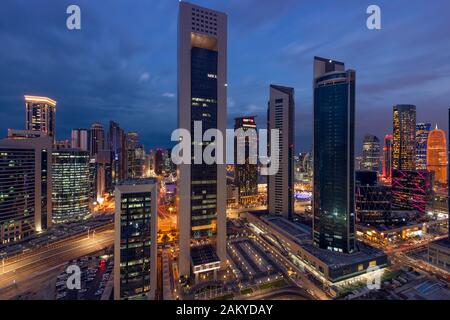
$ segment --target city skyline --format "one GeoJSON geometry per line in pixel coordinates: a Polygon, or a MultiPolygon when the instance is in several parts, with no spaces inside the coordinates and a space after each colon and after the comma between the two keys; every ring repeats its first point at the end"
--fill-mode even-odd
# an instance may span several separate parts
{"type": "MultiPolygon", "coordinates": [[[[247,14],[254,1],[214,3],[207,1],[195,1],[200,4],[230,13],[230,60],[229,64],[228,127],[231,128],[234,117],[250,114],[264,117],[268,97],[266,87],[272,82],[294,87],[296,91],[296,132],[297,152],[312,150],[312,95],[310,91],[311,62],[315,54],[350,62],[348,66],[359,71],[356,107],[357,118],[356,153],[360,153],[364,134],[370,133],[380,137],[391,133],[390,124],[385,119],[390,116],[392,105],[405,103],[417,105],[417,121],[435,124],[447,131],[447,125],[438,111],[449,106],[445,99],[448,94],[448,67],[433,65],[435,60],[448,50],[448,36],[444,31],[448,25],[437,13],[448,3],[426,5],[422,2],[411,4],[401,0],[393,4],[381,1],[383,9],[383,30],[372,32],[365,27],[365,5],[352,1],[341,3],[325,1],[323,5],[326,11],[310,2],[299,4],[295,1],[283,3],[278,13],[263,20],[277,4],[273,1],[266,2],[247,14]],[[320,23],[336,11],[342,16],[349,18],[331,33],[320,36],[320,31],[327,26],[320,23]],[[426,24],[418,23],[421,16],[435,14],[436,18],[426,24]],[[421,41],[423,45],[412,54],[408,49],[415,41],[421,41]],[[418,14],[413,17],[400,7],[407,6],[418,14]],[[311,36],[305,30],[318,30],[311,36]]],[[[58,101],[57,139],[69,139],[72,128],[88,128],[93,123],[99,120],[106,128],[109,120],[117,121],[127,131],[138,131],[146,148],[170,146],[169,138],[172,130],[176,129],[176,116],[166,117],[165,113],[176,115],[176,18],[178,1],[152,3],[152,10],[145,10],[148,4],[140,3],[126,12],[134,21],[127,27],[117,25],[109,18],[120,14],[123,5],[114,2],[106,8],[80,0],[84,22],[81,31],[71,33],[65,27],[65,3],[57,4],[45,2],[38,8],[15,2],[5,8],[7,15],[0,38],[10,44],[10,52],[2,54],[3,68],[0,102],[2,106],[0,128],[24,128],[23,109],[23,94],[47,95],[58,101]],[[168,24],[159,34],[154,33],[156,24],[168,24]],[[159,119],[155,125],[147,126],[148,119],[159,119]],[[25,22],[18,12],[28,17],[25,22]],[[34,48],[32,57],[27,49],[34,48]],[[39,52],[52,52],[51,56],[39,52]],[[34,22],[40,18],[38,27],[34,22]]]]}

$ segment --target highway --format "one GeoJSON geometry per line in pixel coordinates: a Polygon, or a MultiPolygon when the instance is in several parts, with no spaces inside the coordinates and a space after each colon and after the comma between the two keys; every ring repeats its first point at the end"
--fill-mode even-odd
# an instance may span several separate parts
{"type": "Polygon", "coordinates": [[[3,265],[0,261],[0,299],[6,299],[23,293],[28,290],[33,289],[33,282],[38,285],[40,278],[45,277],[46,274],[66,264],[70,261],[102,250],[114,244],[114,232],[111,228],[103,231],[96,232],[88,238],[87,233],[74,238],[68,239],[57,243],[46,248],[41,248],[39,251],[16,258],[11,261],[6,260],[3,265]]]}

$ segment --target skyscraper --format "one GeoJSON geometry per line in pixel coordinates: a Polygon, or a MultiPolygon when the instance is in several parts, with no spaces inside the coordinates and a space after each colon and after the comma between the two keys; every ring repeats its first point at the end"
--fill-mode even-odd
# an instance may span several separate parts
{"type": "Polygon", "coordinates": [[[93,123],[90,129],[90,140],[89,144],[90,148],[90,155],[95,157],[100,150],[104,150],[106,149],[105,142],[105,132],[103,126],[99,123],[93,123]]]}
{"type": "Polygon", "coordinates": [[[289,219],[293,217],[294,211],[294,160],[295,146],[294,137],[295,127],[294,129],[295,115],[294,89],[292,88],[275,85],[270,85],[270,98],[268,106],[268,129],[270,134],[271,130],[279,130],[279,171],[274,175],[268,176],[268,210],[270,214],[282,215],[289,219]]]}
{"type": "Polygon", "coordinates": [[[245,138],[245,142],[235,138],[235,150],[234,154],[235,158],[234,165],[235,172],[234,177],[234,183],[237,189],[238,201],[241,205],[246,205],[253,202],[258,194],[258,175],[257,154],[250,154],[253,146],[255,146],[254,151],[257,152],[257,144],[258,142],[256,129],[257,129],[255,117],[252,116],[248,117],[244,117],[236,118],[234,126],[235,131],[240,129],[249,136],[245,138]],[[238,148],[245,151],[245,163],[241,164],[238,164],[238,148]]]}
{"type": "Polygon", "coordinates": [[[36,135],[31,131],[22,131],[10,130],[10,138],[0,140],[0,244],[9,243],[23,239],[33,234],[47,229],[51,226],[52,208],[51,196],[52,188],[52,174],[51,161],[52,139],[40,132],[36,135]]]}
{"type": "Polygon", "coordinates": [[[86,129],[72,129],[71,138],[71,146],[73,149],[77,149],[85,151],[89,151],[89,131],[86,129]]]}
{"type": "Polygon", "coordinates": [[[128,178],[133,179],[142,178],[144,173],[144,169],[145,153],[143,145],[139,141],[139,136],[137,132],[129,132],[127,135],[127,167],[128,172],[127,174],[128,178]]]}
{"type": "Polygon", "coordinates": [[[412,105],[398,105],[393,107],[393,170],[416,170],[416,107],[412,105]]]}
{"type": "Polygon", "coordinates": [[[391,180],[392,178],[392,156],[393,150],[392,146],[393,142],[393,136],[391,135],[386,135],[385,138],[385,142],[383,150],[383,178],[387,180],[391,180]]]}
{"type": "Polygon", "coordinates": [[[53,177],[52,192],[53,214],[52,221],[56,224],[78,221],[85,218],[90,214],[89,209],[89,202],[91,194],[91,187],[89,165],[89,155],[87,151],[76,149],[53,150],[52,167],[53,177]]]}
{"type": "Polygon", "coordinates": [[[112,181],[113,184],[116,184],[120,181],[126,179],[127,175],[127,158],[126,135],[123,129],[116,122],[110,121],[109,130],[109,149],[111,153],[111,159],[112,181]]]}
{"type": "Polygon", "coordinates": [[[427,149],[428,137],[431,130],[431,123],[418,123],[416,126],[416,170],[427,170],[427,149]]]}
{"type": "Polygon", "coordinates": [[[115,193],[116,206],[115,217],[114,273],[114,300],[145,300],[154,299],[157,283],[157,198],[157,183],[154,179],[125,180],[116,186],[115,193]]]}
{"type": "Polygon", "coordinates": [[[26,113],[26,130],[40,131],[51,137],[55,138],[56,109],[57,102],[47,97],[31,96],[25,95],[26,113]]]}
{"type": "Polygon", "coordinates": [[[443,130],[439,130],[436,125],[436,129],[431,131],[429,135],[428,141],[427,162],[428,171],[433,172],[435,176],[434,181],[439,184],[444,185],[447,183],[447,169],[448,163],[447,144],[445,132],[443,130]]]}
{"type": "Polygon", "coordinates": [[[355,251],[355,189],[354,166],[355,104],[355,89],[356,73],[352,70],[345,70],[345,64],[341,62],[315,57],[314,62],[314,195],[313,199],[314,217],[313,227],[314,237],[314,244],[320,248],[336,252],[351,253],[355,251]]]}
{"type": "MultiPolygon", "coordinates": [[[[194,138],[194,122],[202,122],[202,136],[207,129],[217,129],[224,134],[226,129],[227,107],[227,15],[223,13],[204,8],[184,2],[179,2],[178,58],[178,127],[189,131],[194,138]]],[[[220,264],[224,265],[226,258],[226,165],[206,165],[203,160],[201,164],[184,164],[179,166],[179,193],[187,196],[181,196],[179,201],[180,253],[179,259],[180,275],[189,277],[192,269],[196,276],[210,274],[218,268],[210,265],[220,264]]],[[[208,144],[192,139],[192,146],[202,143],[203,150],[208,144]]]]}
{"type": "Polygon", "coordinates": [[[381,154],[380,156],[381,149],[380,142],[379,138],[375,136],[370,134],[366,134],[364,138],[363,145],[363,154],[362,169],[364,170],[375,171],[380,172],[380,166],[381,154]]]}

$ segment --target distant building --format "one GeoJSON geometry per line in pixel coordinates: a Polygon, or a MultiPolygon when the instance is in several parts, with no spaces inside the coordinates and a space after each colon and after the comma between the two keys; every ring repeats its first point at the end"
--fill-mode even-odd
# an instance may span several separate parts
{"type": "Polygon", "coordinates": [[[138,133],[134,132],[127,133],[127,161],[128,171],[127,176],[131,179],[143,178],[144,173],[145,153],[143,145],[139,141],[139,137],[138,133]]]}
{"type": "Polygon", "coordinates": [[[33,131],[23,131],[10,130],[11,138],[0,140],[0,244],[11,243],[28,237],[36,232],[44,231],[51,226],[52,208],[51,196],[52,184],[52,178],[51,157],[53,140],[40,132],[37,136],[33,136],[33,131]]]}
{"type": "Polygon", "coordinates": [[[71,138],[71,148],[85,151],[89,151],[89,130],[87,129],[72,129],[71,138]]]}
{"type": "Polygon", "coordinates": [[[90,214],[89,207],[89,201],[91,194],[91,189],[89,163],[90,159],[88,151],[73,149],[63,149],[61,150],[54,150],[52,159],[53,185],[52,192],[53,214],[52,221],[56,224],[78,221],[84,219],[90,214]]]}
{"type": "Polygon", "coordinates": [[[431,123],[418,123],[416,126],[416,170],[427,170],[427,153],[428,137],[431,130],[431,123]]]}
{"type": "Polygon", "coordinates": [[[106,148],[105,139],[105,132],[103,126],[99,123],[94,123],[93,125],[92,123],[90,130],[89,138],[90,155],[94,157],[97,155],[100,150],[104,150],[108,148],[106,148]]]}
{"type": "Polygon", "coordinates": [[[47,97],[31,96],[27,95],[25,96],[26,112],[26,130],[40,131],[51,137],[55,140],[56,114],[56,106],[57,102],[47,97]]]}
{"type": "Polygon", "coordinates": [[[389,222],[391,218],[392,198],[392,187],[378,184],[376,171],[356,171],[356,194],[355,199],[357,216],[360,222],[364,224],[385,224],[389,222]]]}
{"type": "Polygon", "coordinates": [[[426,212],[427,203],[429,202],[432,189],[432,181],[429,172],[425,171],[408,171],[394,170],[393,173],[392,183],[393,205],[393,209],[398,210],[404,210],[415,211],[419,214],[424,215],[426,212]]]}
{"type": "Polygon", "coordinates": [[[314,196],[313,201],[314,223],[314,244],[321,249],[341,253],[352,253],[356,251],[355,210],[354,143],[355,131],[355,87],[356,73],[352,70],[345,70],[345,63],[316,57],[314,61],[314,196]]]}
{"type": "Polygon", "coordinates": [[[126,135],[123,129],[116,122],[110,121],[109,128],[109,133],[108,137],[109,141],[109,149],[111,153],[111,157],[112,183],[114,185],[123,180],[126,179],[128,171],[127,170],[127,158],[126,135]]]}
{"type": "Polygon", "coordinates": [[[379,138],[375,136],[370,134],[366,134],[364,138],[363,145],[363,150],[362,169],[364,170],[375,171],[380,172],[381,149],[380,142],[379,138]]]}
{"type": "Polygon", "coordinates": [[[428,172],[429,171],[434,173],[434,182],[443,185],[447,184],[447,169],[448,163],[447,144],[446,135],[443,130],[439,130],[436,125],[436,129],[430,132],[428,140],[427,163],[428,172]]]}
{"type": "Polygon", "coordinates": [[[293,218],[294,210],[294,164],[295,142],[295,112],[294,89],[292,88],[275,85],[270,85],[270,96],[268,112],[268,123],[269,135],[271,130],[279,130],[279,171],[274,175],[268,176],[268,210],[270,214],[278,215],[282,215],[289,219],[293,218]]]}
{"type": "Polygon", "coordinates": [[[255,117],[241,117],[235,119],[234,131],[242,129],[240,130],[249,136],[245,137],[245,141],[239,141],[236,137],[234,147],[235,148],[234,155],[235,159],[234,164],[235,173],[234,178],[234,184],[237,189],[238,203],[241,205],[247,205],[255,201],[258,194],[258,180],[257,147],[258,141],[256,129],[257,129],[255,117]],[[245,151],[244,159],[245,159],[244,163],[238,165],[238,148],[245,151]],[[253,150],[254,154],[250,155],[251,150],[253,150]],[[254,145],[254,149],[250,148],[254,145]]]}
{"type": "Polygon", "coordinates": [[[394,128],[393,137],[393,170],[412,171],[416,170],[416,107],[412,105],[398,105],[393,107],[393,130],[394,128]]]}
{"type": "Polygon", "coordinates": [[[154,179],[142,179],[140,180],[127,180],[116,185],[115,193],[116,197],[114,261],[114,300],[145,300],[154,299],[157,286],[157,213],[158,190],[157,183],[154,179]]]}
{"type": "Polygon", "coordinates": [[[391,180],[392,178],[392,168],[393,162],[392,164],[393,146],[393,136],[391,135],[386,135],[385,138],[385,142],[383,150],[383,175],[382,173],[383,178],[387,180],[391,180]]]}

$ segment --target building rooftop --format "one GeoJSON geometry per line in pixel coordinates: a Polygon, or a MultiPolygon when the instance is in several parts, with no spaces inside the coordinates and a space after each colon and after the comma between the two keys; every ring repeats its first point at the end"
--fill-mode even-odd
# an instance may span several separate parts
{"type": "Polygon", "coordinates": [[[120,181],[118,185],[127,186],[139,185],[143,185],[156,184],[157,182],[157,180],[153,178],[145,178],[141,179],[129,179],[121,181],[120,181]]]}
{"type": "Polygon", "coordinates": [[[216,251],[212,245],[206,245],[204,246],[192,247],[191,250],[191,258],[193,266],[199,266],[220,262],[220,260],[217,255],[216,251]]]}
{"type": "Polygon", "coordinates": [[[311,243],[302,244],[302,247],[307,251],[323,262],[327,264],[329,268],[336,269],[351,265],[367,262],[369,260],[373,260],[385,256],[384,252],[375,248],[367,246],[361,242],[357,242],[358,251],[351,254],[347,254],[334,252],[327,250],[321,249],[315,246],[311,243]]]}

